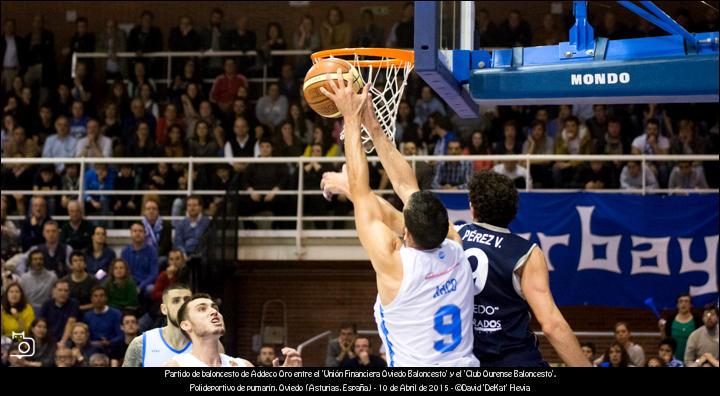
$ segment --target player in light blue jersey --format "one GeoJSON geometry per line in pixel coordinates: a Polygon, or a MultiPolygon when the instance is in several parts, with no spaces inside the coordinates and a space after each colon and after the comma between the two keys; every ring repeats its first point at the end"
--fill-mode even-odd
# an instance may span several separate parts
{"type": "Polygon", "coordinates": [[[375,306],[376,321],[387,352],[389,366],[478,366],[479,362],[472,353],[472,320],[473,292],[471,268],[464,256],[457,233],[449,226],[447,210],[434,194],[420,191],[413,171],[391,142],[387,140],[376,119],[366,85],[361,95],[346,85],[338,69],[338,79],[330,82],[332,93],[321,87],[321,92],[334,101],[345,122],[345,149],[347,176],[347,191],[334,188],[330,179],[324,180],[323,190],[346,193],[354,205],[356,226],[361,244],[366,249],[377,276],[378,297],[375,306]],[[390,204],[373,194],[369,186],[368,166],[360,135],[361,121],[371,133],[375,147],[395,189],[405,205],[402,213],[394,209],[390,204]]]}

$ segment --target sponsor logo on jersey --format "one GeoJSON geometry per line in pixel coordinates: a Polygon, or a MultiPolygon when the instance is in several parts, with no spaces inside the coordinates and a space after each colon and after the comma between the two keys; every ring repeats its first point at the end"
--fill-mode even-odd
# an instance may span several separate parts
{"type": "Polygon", "coordinates": [[[486,320],[474,319],[474,330],[480,332],[494,332],[502,330],[501,320],[486,320]]]}
{"type": "Polygon", "coordinates": [[[457,282],[454,278],[449,280],[443,284],[436,287],[435,292],[432,298],[437,298],[451,293],[457,291],[457,282]]]}
{"type": "Polygon", "coordinates": [[[495,306],[478,305],[474,305],[474,313],[477,314],[489,316],[493,316],[494,314],[500,310],[500,308],[495,306]]]}
{"type": "Polygon", "coordinates": [[[442,276],[451,272],[460,265],[460,261],[446,270],[438,273],[429,272],[425,277],[425,280],[429,280],[442,276]]]}
{"type": "Polygon", "coordinates": [[[440,252],[439,250],[438,257],[439,259],[443,260],[446,256],[445,252],[441,250],[440,252]]]}

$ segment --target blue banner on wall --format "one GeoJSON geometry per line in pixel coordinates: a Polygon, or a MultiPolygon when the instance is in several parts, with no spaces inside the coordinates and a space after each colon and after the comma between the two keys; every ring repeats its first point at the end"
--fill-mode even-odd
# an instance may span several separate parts
{"type": "MultiPolygon", "coordinates": [[[[658,308],[674,308],[678,294],[690,292],[695,306],[718,301],[718,285],[719,194],[679,196],[641,196],[621,194],[563,193],[521,193],[519,213],[510,226],[511,231],[535,242],[543,249],[549,265],[551,289],[558,305],[590,305],[640,308],[645,307],[647,298],[652,298],[658,308]]],[[[438,194],[448,209],[451,220],[462,223],[471,221],[467,194],[438,194]]]]}

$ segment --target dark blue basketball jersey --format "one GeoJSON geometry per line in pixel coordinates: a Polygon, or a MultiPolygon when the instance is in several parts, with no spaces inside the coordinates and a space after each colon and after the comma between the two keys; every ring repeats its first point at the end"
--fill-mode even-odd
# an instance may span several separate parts
{"type": "Polygon", "coordinates": [[[472,268],[475,285],[474,316],[474,352],[483,365],[489,366],[491,362],[503,362],[498,365],[515,366],[522,365],[523,361],[506,360],[510,356],[536,356],[539,365],[543,361],[537,346],[537,340],[529,327],[530,317],[530,307],[522,295],[519,278],[514,272],[526,262],[535,244],[516,235],[505,229],[485,224],[466,224],[457,227],[465,253],[472,268]]]}

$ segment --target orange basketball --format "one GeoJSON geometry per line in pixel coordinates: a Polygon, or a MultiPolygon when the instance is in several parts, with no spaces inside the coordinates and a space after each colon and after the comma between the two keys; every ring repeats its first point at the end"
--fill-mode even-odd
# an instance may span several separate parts
{"type": "Polygon", "coordinates": [[[340,117],[341,115],[333,101],[323,94],[319,89],[324,86],[327,91],[332,92],[330,85],[330,80],[337,80],[337,71],[339,67],[342,71],[343,77],[347,84],[352,84],[356,92],[360,92],[364,85],[361,75],[355,67],[346,60],[335,58],[331,58],[321,60],[313,65],[307,73],[304,82],[303,88],[304,96],[310,107],[323,117],[332,118],[340,117]]]}

